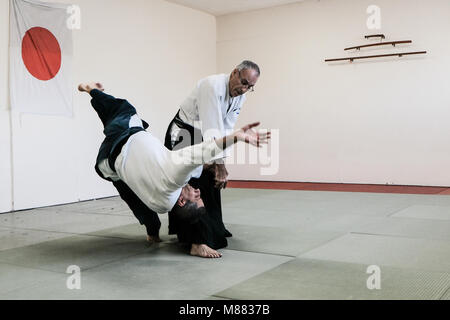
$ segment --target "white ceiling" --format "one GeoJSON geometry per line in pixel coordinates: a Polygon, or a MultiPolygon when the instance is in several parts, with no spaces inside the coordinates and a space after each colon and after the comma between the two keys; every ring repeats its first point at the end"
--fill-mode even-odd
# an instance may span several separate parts
{"type": "Polygon", "coordinates": [[[195,9],[196,9],[218,16],[227,14],[232,13],[248,11],[265,8],[277,6],[297,2],[301,2],[305,0],[167,0],[167,1],[178,4],[195,9]]]}

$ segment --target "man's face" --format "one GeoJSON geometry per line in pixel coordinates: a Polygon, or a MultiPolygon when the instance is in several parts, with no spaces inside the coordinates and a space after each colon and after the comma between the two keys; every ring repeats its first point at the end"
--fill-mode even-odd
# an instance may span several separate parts
{"type": "Polygon", "coordinates": [[[201,198],[200,190],[194,188],[188,184],[182,190],[180,197],[180,199],[185,201],[185,202],[189,201],[193,202],[197,204],[198,208],[204,207],[204,204],[201,198]]]}
{"type": "Polygon", "coordinates": [[[252,90],[259,78],[257,71],[253,69],[244,69],[240,71],[236,68],[232,73],[230,79],[229,87],[230,91],[230,97],[236,97],[244,94],[250,90],[252,90]]]}

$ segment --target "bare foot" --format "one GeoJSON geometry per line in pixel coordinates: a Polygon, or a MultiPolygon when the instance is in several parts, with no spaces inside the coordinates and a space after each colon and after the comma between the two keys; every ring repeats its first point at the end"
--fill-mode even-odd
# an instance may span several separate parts
{"type": "Polygon", "coordinates": [[[215,250],[211,249],[211,248],[204,244],[199,244],[201,245],[196,244],[192,244],[190,254],[193,256],[198,256],[204,258],[221,258],[223,254],[221,254],[215,250]]]}
{"type": "Polygon", "coordinates": [[[159,243],[163,241],[158,237],[160,236],[151,236],[147,235],[147,241],[150,243],[159,243]]]}
{"type": "Polygon", "coordinates": [[[96,89],[101,90],[99,91],[104,91],[104,88],[102,84],[98,82],[92,82],[90,83],[82,83],[78,86],[78,90],[81,92],[85,92],[90,93],[91,90],[96,89]]]}

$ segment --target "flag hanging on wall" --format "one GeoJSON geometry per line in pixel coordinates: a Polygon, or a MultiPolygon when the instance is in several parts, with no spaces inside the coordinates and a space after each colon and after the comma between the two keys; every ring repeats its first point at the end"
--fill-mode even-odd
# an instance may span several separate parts
{"type": "Polygon", "coordinates": [[[72,116],[73,104],[73,95],[71,73],[72,58],[73,54],[72,31],[68,26],[68,4],[50,3],[33,0],[10,0],[10,92],[12,109],[24,113],[72,116]]]}

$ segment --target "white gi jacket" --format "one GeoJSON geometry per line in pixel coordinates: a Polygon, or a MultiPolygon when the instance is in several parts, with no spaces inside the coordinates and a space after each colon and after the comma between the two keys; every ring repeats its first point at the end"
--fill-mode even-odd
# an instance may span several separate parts
{"type": "Polygon", "coordinates": [[[141,131],[131,136],[123,147],[115,162],[115,173],[110,169],[107,160],[103,161],[99,167],[103,175],[115,181],[120,179],[152,210],[160,214],[170,211],[175,205],[181,193],[181,189],[187,184],[190,179],[200,171],[205,163],[219,159],[223,157],[223,151],[219,148],[214,140],[210,140],[203,143],[176,151],[169,151],[160,141],[147,131],[141,131]]]}
{"type": "MultiPolygon", "coordinates": [[[[231,99],[229,92],[229,87],[230,75],[224,74],[210,76],[199,81],[197,85],[185,101],[181,105],[179,114],[180,118],[183,122],[201,130],[204,141],[225,136],[232,133],[243,104],[246,99],[245,94],[231,99]]],[[[177,136],[180,130],[176,124],[172,124],[171,135],[172,143],[176,141],[177,136]]]]}

